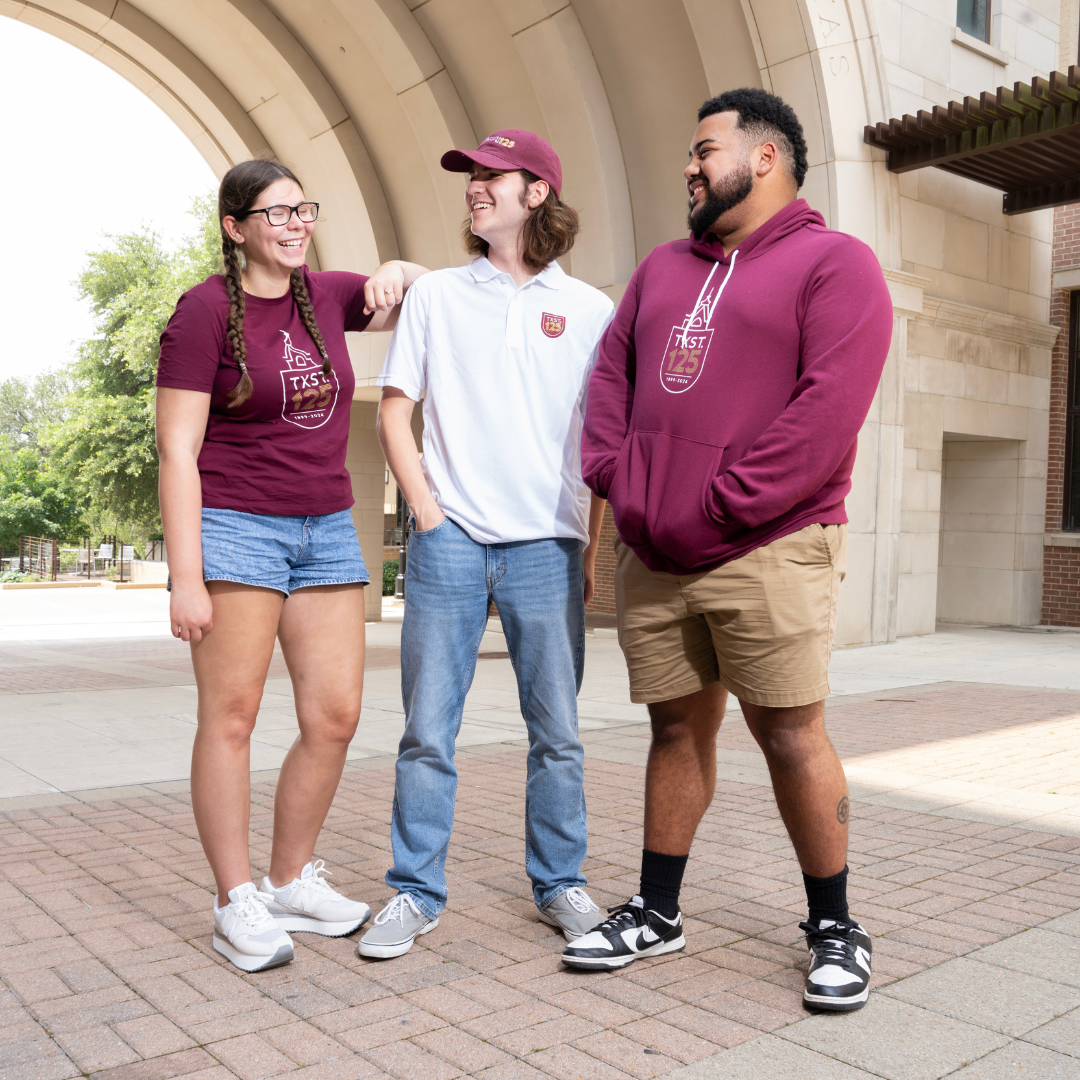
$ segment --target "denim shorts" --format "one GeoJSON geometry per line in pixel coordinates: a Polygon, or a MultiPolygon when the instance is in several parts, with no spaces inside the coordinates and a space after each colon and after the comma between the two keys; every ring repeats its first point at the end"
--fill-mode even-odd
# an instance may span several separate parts
{"type": "Polygon", "coordinates": [[[350,509],[319,516],[282,516],[254,514],[223,509],[202,508],[203,577],[207,581],[229,581],[278,590],[287,596],[296,589],[313,586],[357,583],[368,584],[370,579],[363,560],[350,509]]]}

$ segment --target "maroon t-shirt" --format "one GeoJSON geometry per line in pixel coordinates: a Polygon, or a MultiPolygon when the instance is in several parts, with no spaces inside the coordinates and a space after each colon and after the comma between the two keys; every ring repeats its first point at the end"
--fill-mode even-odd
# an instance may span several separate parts
{"type": "Polygon", "coordinates": [[[204,507],[283,516],[326,515],[353,506],[351,480],[345,465],[351,403],[355,382],[344,331],[363,331],[372,317],[363,313],[365,276],[344,272],[309,272],[305,269],[308,291],[334,372],[328,377],[322,374],[322,358],[304,326],[291,292],[271,300],[247,294],[243,328],[247,368],[254,387],[252,396],[240,406],[229,408],[226,399],[241,377],[226,336],[229,305],[223,278],[216,274],[184,294],[161,337],[156,385],[211,393],[209,420],[198,462],[204,507]]]}

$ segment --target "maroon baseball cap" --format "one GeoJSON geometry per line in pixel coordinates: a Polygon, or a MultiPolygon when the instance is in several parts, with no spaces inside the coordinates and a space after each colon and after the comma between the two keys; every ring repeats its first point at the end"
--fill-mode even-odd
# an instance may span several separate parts
{"type": "Polygon", "coordinates": [[[561,163],[553,148],[546,140],[532,132],[518,129],[503,129],[493,133],[483,140],[478,148],[473,152],[450,150],[441,157],[441,165],[445,170],[455,172],[469,172],[473,163],[493,169],[504,171],[525,170],[546,181],[558,197],[560,195],[562,179],[561,163]]]}

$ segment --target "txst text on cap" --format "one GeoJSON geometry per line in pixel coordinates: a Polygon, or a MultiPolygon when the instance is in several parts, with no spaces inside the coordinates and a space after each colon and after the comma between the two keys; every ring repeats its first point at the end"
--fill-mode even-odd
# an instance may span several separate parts
{"type": "Polygon", "coordinates": [[[505,129],[494,132],[484,139],[475,151],[450,150],[441,157],[441,165],[445,170],[455,172],[468,172],[474,163],[501,171],[525,170],[546,181],[558,197],[561,193],[562,173],[559,157],[548,142],[535,133],[517,129],[505,129]]]}

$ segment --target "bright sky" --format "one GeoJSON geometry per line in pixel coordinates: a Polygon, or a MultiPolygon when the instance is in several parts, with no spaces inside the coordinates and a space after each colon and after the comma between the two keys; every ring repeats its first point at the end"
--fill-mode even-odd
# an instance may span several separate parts
{"type": "Polygon", "coordinates": [[[87,305],[79,299],[73,282],[84,266],[86,253],[106,245],[105,234],[132,231],[144,223],[156,230],[170,247],[192,227],[187,211],[194,197],[216,189],[217,179],[194,147],[169,118],[141,92],[109,68],[69,44],[22,23],[0,16],[0,100],[3,104],[4,162],[0,182],[9,221],[22,223],[12,258],[0,266],[0,289],[5,315],[4,343],[0,350],[0,378],[27,377],[64,365],[74,354],[74,343],[93,334],[93,322],[87,305]]]}

